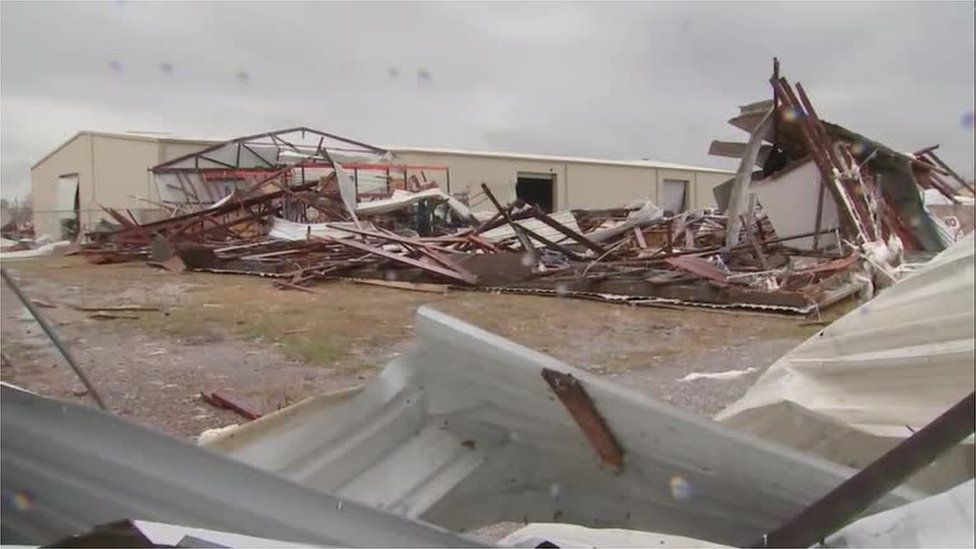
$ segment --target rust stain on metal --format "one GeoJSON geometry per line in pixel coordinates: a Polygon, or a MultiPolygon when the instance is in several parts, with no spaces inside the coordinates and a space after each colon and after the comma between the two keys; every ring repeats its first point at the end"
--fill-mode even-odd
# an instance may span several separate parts
{"type": "Polygon", "coordinates": [[[545,368],[540,373],[559,398],[583,432],[590,444],[597,452],[604,463],[613,467],[618,474],[623,468],[623,452],[606,422],[597,409],[582,384],[572,375],[545,368]]]}

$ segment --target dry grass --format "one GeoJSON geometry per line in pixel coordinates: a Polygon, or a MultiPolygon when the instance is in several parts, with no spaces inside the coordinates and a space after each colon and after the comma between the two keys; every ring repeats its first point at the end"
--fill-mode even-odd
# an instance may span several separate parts
{"type": "Polygon", "coordinates": [[[16,264],[16,271],[27,281],[33,277],[62,286],[77,286],[80,298],[113,304],[123,290],[130,301],[164,305],[164,313],[137,313],[138,319],[109,321],[115,326],[152,335],[162,334],[189,343],[203,343],[229,338],[273,344],[288,356],[310,365],[354,369],[382,366],[387,360],[380,351],[412,337],[413,314],[424,303],[515,341],[593,371],[604,372],[648,368],[675,355],[719,347],[747,339],[802,339],[818,331],[818,326],[802,325],[803,319],[612,305],[574,299],[452,291],[444,295],[413,292],[341,282],[319,283],[312,294],[275,289],[266,277],[201,273],[174,274],[137,263],[91,266],[78,257],[51,257],[16,264]]]}

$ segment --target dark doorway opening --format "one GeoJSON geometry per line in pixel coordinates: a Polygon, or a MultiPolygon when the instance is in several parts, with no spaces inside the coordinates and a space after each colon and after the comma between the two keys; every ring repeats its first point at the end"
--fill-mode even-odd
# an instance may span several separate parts
{"type": "Polygon", "coordinates": [[[517,198],[527,203],[532,204],[544,212],[549,213],[553,212],[555,201],[555,176],[544,174],[520,174],[517,175],[516,194],[517,198]]]}

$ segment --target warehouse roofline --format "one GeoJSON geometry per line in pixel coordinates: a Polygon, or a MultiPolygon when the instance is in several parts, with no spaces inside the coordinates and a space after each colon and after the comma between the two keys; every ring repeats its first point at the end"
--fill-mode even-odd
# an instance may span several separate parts
{"type": "Polygon", "coordinates": [[[705,172],[733,175],[734,171],[721,169],[645,160],[627,161],[578,157],[529,154],[494,151],[482,151],[436,148],[401,146],[385,146],[386,149],[396,153],[426,153],[493,158],[510,158],[524,160],[532,160],[620,166],[705,172]]]}
{"type": "Polygon", "coordinates": [[[209,139],[191,138],[172,136],[165,134],[144,133],[134,132],[128,133],[87,130],[81,130],[46,154],[40,159],[31,165],[31,171],[35,168],[78,138],[86,135],[146,142],[161,142],[179,144],[190,144],[211,145],[225,141],[220,139],[209,139]]]}

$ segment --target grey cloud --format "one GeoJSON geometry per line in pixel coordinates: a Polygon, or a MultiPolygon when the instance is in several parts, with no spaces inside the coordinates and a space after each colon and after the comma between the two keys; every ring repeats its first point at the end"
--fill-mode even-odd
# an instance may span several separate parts
{"type": "Polygon", "coordinates": [[[725,124],[737,105],[767,97],[772,55],[781,56],[785,76],[804,83],[822,116],[907,151],[940,142],[945,159],[971,178],[973,131],[960,126],[961,114],[973,108],[973,12],[971,3],[524,3],[21,3],[0,3],[0,93],[3,196],[14,196],[26,190],[30,164],[79,129],[164,131],[195,136],[227,137],[300,124],[348,135],[374,143],[477,148],[629,159],[638,158],[729,167],[730,161],[706,156],[707,144],[714,138],[743,139],[744,135],[725,124]],[[430,80],[418,82],[417,72],[427,70],[430,80]]]}

